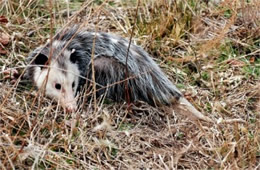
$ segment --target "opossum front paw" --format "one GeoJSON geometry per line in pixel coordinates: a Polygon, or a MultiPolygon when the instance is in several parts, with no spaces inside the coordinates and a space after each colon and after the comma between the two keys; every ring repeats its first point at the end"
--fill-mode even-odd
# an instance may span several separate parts
{"type": "Polygon", "coordinates": [[[20,76],[19,72],[15,69],[10,68],[12,69],[8,69],[4,71],[3,72],[3,80],[11,80],[11,83],[15,83],[19,76],[20,76]]]}

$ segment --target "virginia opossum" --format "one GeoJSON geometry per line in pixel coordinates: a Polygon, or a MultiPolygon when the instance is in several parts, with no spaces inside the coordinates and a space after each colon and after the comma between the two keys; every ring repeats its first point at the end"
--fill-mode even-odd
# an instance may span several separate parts
{"type": "Polygon", "coordinates": [[[50,97],[60,101],[61,105],[65,107],[67,111],[71,112],[77,110],[77,103],[75,99],[77,92],[81,90],[84,85],[90,86],[92,83],[92,67],[91,56],[94,56],[94,68],[96,87],[103,90],[97,90],[97,95],[102,95],[105,91],[107,97],[116,101],[121,101],[126,99],[125,83],[126,75],[126,67],[128,72],[128,80],[129,97],[132,102],[139,100],[144,101],[151,105],[163,104],[170,105],[174,101],[186,104],[191,112],[198,112],[182,95],[176,87],[167,77],[144,49],[132,43],[127,54],[129,42],[125,39],[111,34],[100,32],[90,32],[77,26],[72,27],[63,29],[56,34],[51,42],[46,43],[45,45],[37,48],[29,55],[28,60],[29,64],[26,71],[25,76],[33,81],[36,86],[40,89],[45,87],[45,94],[50,97]],[[126,66],[126,60],[128,54],[128,61],[126,66]]]}

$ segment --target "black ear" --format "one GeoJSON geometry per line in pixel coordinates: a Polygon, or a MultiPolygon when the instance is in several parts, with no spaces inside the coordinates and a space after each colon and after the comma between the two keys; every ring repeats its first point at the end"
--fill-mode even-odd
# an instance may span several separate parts
{"type": "Polygon", "coordinates": [[[38,65],[45,65],[48,60],[48,57],[46,55],[39,53],[40,54],[35,54],[37,55],[34,61],[35,64],[38,65]]]}
{"type": "Polygon", "coordinates": [[[78,59],[79,54],[73,49],[71,55],[70,56],[70,60],[72,63],[76,63],[76,62],[78,59]]]}

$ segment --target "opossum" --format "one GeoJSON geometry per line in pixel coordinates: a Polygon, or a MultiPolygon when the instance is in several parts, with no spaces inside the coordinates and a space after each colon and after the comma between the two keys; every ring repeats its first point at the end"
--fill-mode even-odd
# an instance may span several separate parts
{"type": "Polygon", "coordinates": [[[129,41],[121,37],[112,34],[101,32],[92,32],[85,29],[79,29],[79,26],[73,26],[73,27],[62,29],[53,37],[52,41],[48,42],[44,45],[37,48],[28,56],[28,66],[24,77],[30,78],[34,83],[38,89],[45,88],[45,94],[50,97],[60,101],[61,105],[65,107],[67,111],[72,112],[77,109],[77,102],[75,99],[77,92],[81,91],[84,86],[90,86],[93,84],[92,73],[94,67],[95,82],[97,89],[97,96],[105,94],[107,98],[120,102],[126,99],[126,89],[128,89],[130,102],[143,101],[151,105],[171,105],[174,101],[178,103],[183,102],[189,106],[194,112],[198,112],[183,96],[179,89],[172,83],[146,51],[141,47],[132,43],[128,49],[129,41]],[[94,60],[93,64],[91,60],[92,55],[94,60]],[[126,62],[127,57],[128,61],[126,62]]]}

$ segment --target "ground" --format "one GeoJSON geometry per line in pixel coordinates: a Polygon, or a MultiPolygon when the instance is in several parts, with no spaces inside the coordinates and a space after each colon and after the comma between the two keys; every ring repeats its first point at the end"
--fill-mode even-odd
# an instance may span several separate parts
{"type": "Polygon", "coordinates": [[[15,1],[5,0],[0,2],[0,89],[0,169],[136,169],[258,169],[260,165],[260,132],[259,128],[260,96],[260,5],[259,0],[217,0],[213,1],[185,0],[170,1],[160,0],[127,0],[62,1],[23,0],[15,1]],[[28,82],[19,78],[26,65],[26,58],[31,50],[43,43],[55,33],[57,29],[72,23],[79,23],[90,29],[99,31],[110,32],[128,38],[132,37],[133,42],[141,46],[150,53],[153,58],[193,105],[205,115],[214,121],[213,123],[193,120],[183,115],[173,112],[168,108],[163,107],[157,108],[141,102],[129,106],[129,103],[115,103],[110,101],[98,99],[97,105],[90,101],[76,113],[66,113],[49,99],[44,97],[28,82]],[[15,81],[5,71],[15,69],[20,73],[14,75],[15,81]]]}

